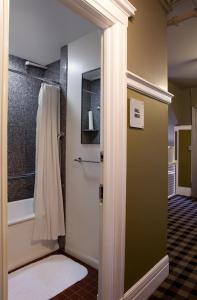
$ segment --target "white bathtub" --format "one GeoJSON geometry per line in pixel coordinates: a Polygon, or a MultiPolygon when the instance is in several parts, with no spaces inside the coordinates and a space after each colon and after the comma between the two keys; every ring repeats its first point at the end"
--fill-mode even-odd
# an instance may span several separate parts
{"type": "Polygon", "coordinates": [[[29,199],[20,200],[8,203],[8,226],[34,219],[35,218],[33,200],[34,200],[33,198],[29,198],[29,199]]]}
{"type": "Polygon", "coordinates": [[[34,207],[33,203],[34,199],[30,198],[31,199],[20,200],[8,203],[8,267],[9,271],[19,267],[34,260],[38,258],[46,255],[58,249],[58,245],[57,241],[38,241],[36,242],[32,240],[33,229],[35,216],[33,208],[34,207]]]}

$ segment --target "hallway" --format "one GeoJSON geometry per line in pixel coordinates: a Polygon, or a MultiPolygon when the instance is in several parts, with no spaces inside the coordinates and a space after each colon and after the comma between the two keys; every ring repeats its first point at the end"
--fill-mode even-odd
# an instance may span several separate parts
{"type": "Polygon", "coordinates": [[[170,274],[168,277],[153,295],[148,299],[151,300],[161,299],[166,300],[190,300],[197,299],[197,284],[196,286],[197,278],[197,201],[190,198],[179,196],[175,196],[169,199],[168,206],[168,253],[170,260],[170,274]]]}

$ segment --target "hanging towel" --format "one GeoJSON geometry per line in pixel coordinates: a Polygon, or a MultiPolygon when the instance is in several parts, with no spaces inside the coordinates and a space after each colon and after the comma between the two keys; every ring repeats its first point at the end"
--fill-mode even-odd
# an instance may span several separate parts
{"type": "Polygon", "coordinates": [[[64,215],[60,173],[59,148],[58,143],[58,136],[60,129],[60,92],[59,87],[46,84],[42,84],[39,96],[39,102],[37,116],[36,141],[36,165],[35,188],[34,192],[35,214],[35,222],[33,236],[33,240],[57,240],[58,236],[62,236],[65,235],[64,215]]]}

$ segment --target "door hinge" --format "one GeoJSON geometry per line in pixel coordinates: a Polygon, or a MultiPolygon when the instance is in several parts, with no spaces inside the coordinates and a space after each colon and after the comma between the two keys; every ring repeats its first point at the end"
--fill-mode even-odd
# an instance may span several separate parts
{"type": "Polygon", "coordinates": [[[99,195],[100,203],[103,203],[103,186],[104,185],[100,184],[99,189],[99,195]]]}

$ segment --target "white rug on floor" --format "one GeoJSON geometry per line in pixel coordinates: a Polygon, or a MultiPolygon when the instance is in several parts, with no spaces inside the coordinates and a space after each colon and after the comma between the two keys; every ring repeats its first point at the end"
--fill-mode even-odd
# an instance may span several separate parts
{"type": "Polygon", "coordinates": [[[81,280],[85,277],[88,273],[87,269],[83,266],[63,255],[53,255],[49,257],[27,266],[20,269],[10,274],[8,278],[8,300],[48,300],[61,292],[72,285],[81,280]]]}

